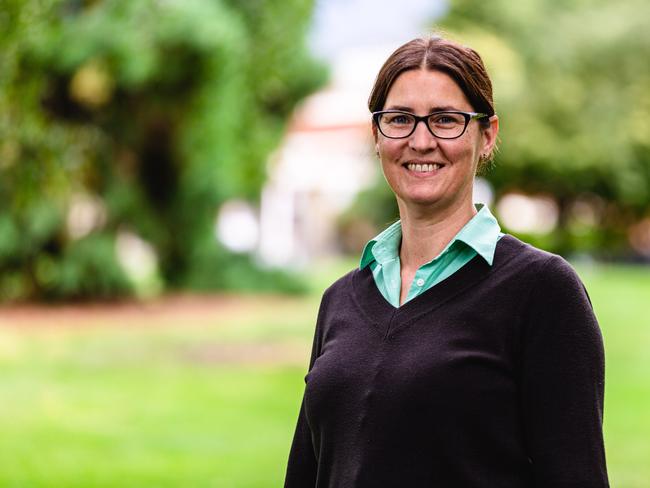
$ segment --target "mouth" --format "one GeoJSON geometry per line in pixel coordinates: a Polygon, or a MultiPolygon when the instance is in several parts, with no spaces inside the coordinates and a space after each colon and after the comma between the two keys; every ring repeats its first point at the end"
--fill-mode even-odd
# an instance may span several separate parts
{"type": "Polygon", "coordinates": [[[403,165],[409,172],[425,174],[429,173],[433,173],[438,171],[446,165],[440,163],[426,162],[408,162],[403,164],[403,165]]]}

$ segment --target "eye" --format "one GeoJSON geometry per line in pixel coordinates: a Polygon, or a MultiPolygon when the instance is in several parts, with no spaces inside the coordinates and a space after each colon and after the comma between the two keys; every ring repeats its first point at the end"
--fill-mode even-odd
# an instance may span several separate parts
{"type": "Polygon", "coordinates": [[[459,114],[449,113],[441,113],[433,115],[430,119],[430,123],[440,127],[446,127],[451,126],[460,125],[464,124],[464,120],[463,116],[459,114]]]}
{"type": "Polygon", "coordinates": [[[384,121],[389,124],[394,125],[407,125],[411,124],[413,119],[409,115],[400,113],[396,113],[392,114],[390,113],[384,115],[384,121]]]}

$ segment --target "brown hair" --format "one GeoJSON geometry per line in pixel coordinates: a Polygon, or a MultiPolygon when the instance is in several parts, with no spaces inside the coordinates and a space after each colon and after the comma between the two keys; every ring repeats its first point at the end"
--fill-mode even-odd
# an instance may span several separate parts
{"type": "MultiPolygon", "coordinates": [[[[418,69],[426,69],[444,72],[456,82],[465,95],[475,111],[490,116],[495,114],[493,101],[492,84],[486,69],[479,54],[472,49],[438,36],[433,36],[429,38],[417,38],[404,44],[391,54],[379,71],[368,101],[368,106],[371,112],[379,111],[383,109],[390,88],[399,75],[406,71],[418,69]]],[[[490,124],[487,119],[481,119],[481,123],[485,126],[490,124]]]]}

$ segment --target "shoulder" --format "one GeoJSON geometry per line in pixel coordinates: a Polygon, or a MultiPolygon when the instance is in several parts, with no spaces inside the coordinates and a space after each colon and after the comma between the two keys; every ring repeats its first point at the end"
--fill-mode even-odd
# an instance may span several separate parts
{"type": "Polygon", "coordinates": [[[355,275],[361,271],[357,267],[338,279],[327,288],[323,293],[318,311],[316,326],[316,337],[315,350],[319,350],[319,344],[326,332],[332,316],[341,311],[341,309],[348,309],[345,305],[346,301],[351,297],[353,288],[353,282],[355,275]]]}
{"type": "Polygon", "coordinates": [[[353,283],[358,274],[363,271],[358,268],[354,268],[336,280],[327,288],[325,290],[322,297],[322,305],[325,305],[335,297],[348,294],[353,288],[353,283]]]}
{"type": "Polygon", "coordinates": [[[532,301],[550,302],[548,301],[563,302],[571,301],[590,304],[590,300],[584,285],[572,265],[561,256],[537,248],[510,235],[505,235],[499,240],[495,257],[496,272],[518,282],[523,296],[528,295],[532,301]]]}
{"type": "Polygon", "coordinates": [[[535,275],[537,279],[541,278],[550,279],[558,279],[572,281],[580,281],[573,267],[561,256],[535,247],[511,235],[506,234],[500,239],[497,245],[497,250],[495,256],[495,263],[501,266],[508,266],[518,268],[521,273],[528,275],[535,275]]]}
{"type": "Polygon", "coordinates": [[[325,294],[332,293],[337,291],[342,288],[350,287],[357,273],[361,271],[359,268],[354,268],[346,273],[342,276],[337,279],[325,290],[325,294]]]}
{"type": "Polygon", "coordinates": [[[585,286],[573,267],[562,256],[538,249],[511,236],[503,236],[505,246],[518,251],[511,257],[517,270],[518,287],[521,291],[520,300],[527,313],[528,332],[534,335],[538,333],[548,334],[553,331],[568,340],[566,334],[577,334],[595,344],[601,342],[599,329],[592,303],[585,286]]]}
{"type": "Polygon", "coordinates": [[[507,234],[500,238],[497,244],[495,255],[495,260],[506,261],[510,262],[514,261],[519,265],[538,265],[543,262],[556,255],[533,246],[509,234],[507,234]]]}

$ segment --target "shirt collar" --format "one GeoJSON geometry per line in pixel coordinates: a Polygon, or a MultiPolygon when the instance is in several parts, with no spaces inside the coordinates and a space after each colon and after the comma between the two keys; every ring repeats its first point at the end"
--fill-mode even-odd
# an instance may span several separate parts
{"type": "MultiPolygon", "coordinates": [[[[457,241],[461,242],[470,247],[490,265],[492,265],[497,242],[501,234],[501,229],[496,219],[485,204],[476,204],[477,214],[458,232],[441,253],[445,252],[457,241]]],[[[382,265],[399,257],[399,250],[402,234],[400,221],[398,220],[366,244],[363,250],[359,268],[363,269],[374,261],[382,265]]]]}
{"type": "Polygon", "coordinates": [[[367,243],[364,248],[360,263],[360,269],[362,269],[374,261],[382,264],[398,258],[398,252],[401,241],[402,234],[401,227],[401,221],[398,220],[367,243]]]}
{"type": "Polygon", "coordinates": [[[497,242],[501,234],[501,229],[496,219],[485,204],[476,204],[477,214],[457,233],[452,242],[455,240],[463,242],[472,248],[491,266],[493,262],[497,242]]]}

